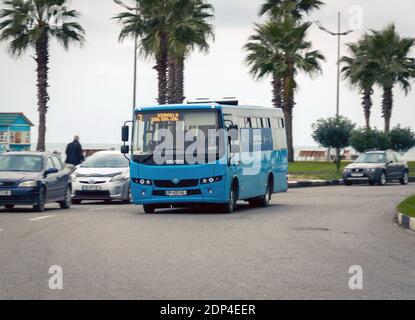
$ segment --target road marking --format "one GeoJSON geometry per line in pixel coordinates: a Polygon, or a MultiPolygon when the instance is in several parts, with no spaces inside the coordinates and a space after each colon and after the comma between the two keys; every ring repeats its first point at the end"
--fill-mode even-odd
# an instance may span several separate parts
{"type": "Polygon", "coordinates": [[[104,210],[112,208],[113,207],[106,206],[108,207],[100,207],[88,209],[88,211],[95,211],[104,210]]]}
{"type": "Polygon", "coordinates": [[[29,221],[37,221],[50,218],[53,217],[55,217],[55,215],[49,215],[45,216],[41,216],[34,218],[29,219],[29,221]]]}

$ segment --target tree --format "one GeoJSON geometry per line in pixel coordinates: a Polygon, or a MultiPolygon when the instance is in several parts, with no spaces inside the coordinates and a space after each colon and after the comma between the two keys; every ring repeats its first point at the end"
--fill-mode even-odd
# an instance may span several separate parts
{"type": "Polygon", "coordinates": [[[287,18],[283,21],[271,20],[262,25],[256,25],[255,33],[250,37],[248,42],[244,47],[248,54],[245,61],[250,68],[250,73],[257,79],[261,79],[267,76],[272,76],[273,100],[276,107],[281,106],[285,115],[288,150],[288,161],[294,162],[293,135],[293,109],[295,105],[294,94],[297,87],[297,83],[295,79],[296,75],[301,71],[311,76],[321,71],[321,67],[320,62],[324,60],[324,56],[317,50],[311,50],[313,44],[309,41],[305,40],[307,31],[311,25],[310,23],[298,24],[293,18],[287,18]],[[277,90],[277,82],[281,79],[281,91],[277,90]]]}
{"type": "Polygon", "coordinates": [[[408,151],[414,147],[415,147],[415,133],[409,128],[401,128],[398,124],[398,126],[394,128],[389,132],[390,144],[390,148],[402,154],[406,153],[408,151]]]}
{"type": "Polygon", "coordinates": [[[345,78],[349,79],[351,85],[358,88],[362,94],[362,105],[365,118],[366,128],[370,128],[370,121],[372,102],[373,87],[375,84],[377,77],[377,73],[376,66],[374,66],[370,59],[370,53],[368,49],[368,43],[369,39],[367,35],[364,35],[361,40],[356,43],[349,43],[347,46],[351,54],[350,56],[344,56],[340,61],[345,65],[342,69],[345,78]]]}
{"type": "Polygon", "coordinates": [[[184,73],[185,61],[191,51],[198,49],[202,52],[208,52],[209,48],[208,40],[214,38],[213,26],[207,21],[213,17],[213,6],[201,0],[182,0],[174,2],[175,21],[168,33],[169,43],[169,48],[168,53],[169,57],[168,78],[168,103],[182,103],[184,99],[184,73]]]}
{"type": "Polygon", "coordinates": [[[336,150],[336,157],[335,161],[337,170],[338,173],[340,171],[341,157],[341,150],[349,146],[350,146],[350,139],[355,126],[350,120],[342,116],[325,119],[320,119],[312,125],[313,131],[313,139],[323,147],[328,148],[332,148],[336,150]]]}
{"type": "Polygon", "coordinates": [[[393,88],[398,84],[403,90],[406,95],[411,88],[410,81],[415,75],[415,59],[409,56],[415,44],[415,38],[402,37],[397,33],[393,24],[380,31],[372,31],[369,36],[368,47],[371,62],[371,66],[377,77],[377,84],[383,88],[382,112],[385,123],[385,132],[389,132],[393,106],[393,88]]]}
{"type": "MultiPolygon", "coordinates": [[[[302,19],[304,15],[309,13],[313,10],[318,9],[325,4],[321,1],[317,0],[267,0],[260,6],[259,16],[267,15],[271,20],[282,21],[286,19],[294,19],[294,21],[298,22],[302,19]]],[[[275,74],[273,74],[273,79],[271,84],[273,92],[273,105],[277,108],[281,108],[282,98],[282,79],[275,74]]]]}
{"type": "Polygon", "coordinates": [[[37,65],[37,92],[39,120],[37,151],[45,151],[46,121],[46,116],[48,108],[49,95],[48,94],[49,48],[50,40],[54,38],[68,50],[70,43],[83,44],[84,40],[84,30],[75,20],[79,15],[78,11],[67,9],[68,0],[6,0],[3,5],[4,9],[0,10],[0,41],[5,41],[9,42],[8,47],[9,52],[13,57],[18,57],[31,50],[34,50],[34,59],[37,65]]]}
{"type": "Polygon", "coordinates": [[[387,133],[380,131],[376,129],[368,128],[359,128],[354,131],[351,136],[350,144],[354,149],[360,153],[365,152],[369,150],[384,150],[389,149],[391,144],[389,135],[387,133]]]}
{"type": "Polygon", "coordinates": [[[301,20],[304,14],[307,14],[313,10],[318,9],[324,4],[322,1],[316,0],[266,0],[261,7],[259,13],[260,17],[266,14],[273,18],[292,16],[291,17],[297,20],[301,20]]]}
{"type": "Polygon", "coordinates": [[[158,75],[158,104],[164,104],[171,102],[183,101],[184,61],[189,52],[197,47],[205,51],[208,47],[207,39],[213,35],[213,28],[207,21],[212,15],[213,7],[202,0],[136,0],[138,11],[130,10],[119,14],[114,17],[123,25],[119,38],[121,42],[128,37],[140,37],[140,53],[145,57],[155,58],[156,64],[154,68],[158,75]]]}

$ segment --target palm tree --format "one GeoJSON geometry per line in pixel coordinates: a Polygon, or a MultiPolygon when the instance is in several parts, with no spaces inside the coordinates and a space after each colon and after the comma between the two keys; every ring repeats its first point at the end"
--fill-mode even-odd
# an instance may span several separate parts
{"type": "Polygon", "coordinates": [[[383,88],[382,112],[385,124],[385,132],[389,132],[393,106],[393,89],[397,84],[403,89],[405,94],[408,94],[411,88],[410,81],[415,75],[415,59],[409,56],[415,44],[415,38],[402,37],[397,33],[393,24],[388,26],[383,31],[371,31],[369,45],[370,57],[372,66],[376,74],[377,80],[377,84],[383,88]]]}
{"type": "Polygon", "coordinates": [[[366,128],[370,129],[370,123],[371,109],[373,104],[372,101],[373,87],[375,84],[377,77],[377,73],[376,66],[370,60],[371,56],[368,47],[369,38],[366,34],[361,40],[356,43],[352,43],[346,44],[351,54],[352,55],[342,57],[341,61],[344,65],[342,72],[345,78],[349,79],[352,86],[359,88],[362,94],[362,105],[364,112],[366,128]]]}
{"type": "Polygon", "coordinates": [[[196,47],[204,50],[208,49],[207,39],[213,35],[212,27],[207,21],[212,15],[213,7],[202,0],[137,0],[137,12],[128,11],[118,14],[115,18],[122,22],[122,29],[119,37],[121,41],[130,36],[138,36],[140,40],[141,54],[147,57],[153,57],[157,60],[154,68],[158,73],[158,103],[163,104],[170,102],[183,102],[184,90],[183,83],[184,61],[189,52],[196,47]]]}
{"type": "Polygon", "coordinates": [[[278,105],[282,99],[281,105],[285,116],[288,150],[288,161],[294,162],[293,136],[293,109],[295,105],[294,95],[297,85],[295,78],[299,71],[312,75],[321,71],[321,67],[320,62],[324,60],[324,56],[317,50],[311,50],[312,46],[311,42],[305,40],[307,31],[311,25],[311,23],[298,24],[294,19],[288,17],[283,21],[271,20],[263,25],[257,25],[255,33],[249,40],[244,49],[249,52],[246,61],[250,68],[250,72],[255,78],[260,79],[271,74],[273,78],[274,107],[278,105]],[[274,84],[276,79],[282,79],[282,97],[275,88],[274,84]]]}
{"type": "Polygon", "coordinates": [[[37,148],[38,151],[45,151],[46,122],[47,104],[49,100],[48,90],[49,52],[49,44],[51,39],[56,39],[67,50],[71,43],[83,44],[84,40],[84,30],[78,23],[73,21],[80,14],[76,11],[67,9],[68,0],[6,0],[4,3],[4,9],[0,10],[0,41],[9,41],[8,49],[11,55],[17,57],[34,48],[35,54],[34,58],[37,64],[37,90],[39,121],[37,148]]]}
{"type": "Polygon", "coordinates": [[[168,59],[168,38],[167,34],[170,26],[170,21],[172,17],[171,10],[171,4],[172,0],[136,0],[137,11],[128,11],[120,13],[114,17],[123,25],[118,40],[123,41],[128,37],[139,37],[141,41],[140,46],[140,53],[145,57],[154,57],[156,61],[154,68],[157,72],[158,76],[158,104],[166,104],[167,100],[167,81],[168,59]]]}
{"type": "Polygon", "coordinates": [[[174,10],[176,20],[168,34],[169,42],[169,58],[168,81],[168,99],[169,103],[182,103],[184,99],[184,74],[185,60],[193,49],[198,49],[203,52],[207,52],[209,48],[208,40],[214,37],[213,26],[207,21],[213,17],[213,6],[201,0],[182,0],[174,2],[174,10]]]}
{"type": "Polygon", "coordinates": [[[261,7],[259,13],[260,17],[266,14],[273,18],[279,19],[283,19],[288,16],[293,18],[298,21],[301,20],[304,14],[307,14],[313,10],[318,9],[325,4],[321,1],[317,0],[267,0],[261,7]]]}

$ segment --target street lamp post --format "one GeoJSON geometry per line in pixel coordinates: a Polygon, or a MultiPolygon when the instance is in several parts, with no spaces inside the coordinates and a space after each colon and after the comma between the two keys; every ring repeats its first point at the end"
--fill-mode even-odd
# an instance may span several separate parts
{"type": "MultiPolygon", "coordinates": [[[[135,109],[136,107],[137,87],[137,65],[138,45],[138,35],[139,34],[135,33],[134,40],[134,52],[133,83],[133,93],[132,112],[134,118],[135,109]]],[[[139,9],[138,5],[138,1],[136,1],[136,7],[134,8],[129,6],[125,4],[120,0],[114,0],[115,3],[126,9],[130,11],[134,11],[136,15],[138,15],[139,9]]]]}
{"type": "Polygon", "coordinates": [[[316,21],[316,24],[320,30],[324,31],[330,34],[330,35],[337,36],[337,45],[338,43],[337,50],[337,85],[336,106],[336,117],[339,117],[340,113],[340,72],[341,40],[341,36],[345,36],[353,32],[354,31],[350,29],[344,32],[341,32],[341,14],[342,13],[338,12],[338,27],[337,32],[333,32],[324,27],[320,22],[321,21],[316,21]]]}

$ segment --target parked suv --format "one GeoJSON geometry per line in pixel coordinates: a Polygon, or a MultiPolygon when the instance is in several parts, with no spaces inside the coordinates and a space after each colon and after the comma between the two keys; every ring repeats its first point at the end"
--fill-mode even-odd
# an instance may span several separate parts
{"type": "Polygon", "coordinates": [[[391,150],[385,151],[370,151],[362,154],[351,164],[345,167],[343,174],[343,178],[345,185],[351,185],[355,182],[367,182],[371,185],[385,185],[387,181],[399,180],[401,184],[406,185],[409,180],[409,171],[407,162],[401,161],[399,155],[395,152],[391,150]]]}
{"type": "Polygon", "coordinates": [[[45,211],[45,203],[52,202],[58,202],[61,208],[66,209],[71,206],[71,194],[70,171],[62,162],[58,156],[44,152],[8,152],[0,156],[0,205],[6,206],[6,209],[13,209],[15,205],[32,205],[34,210],[40,212],[45,211]]]}

